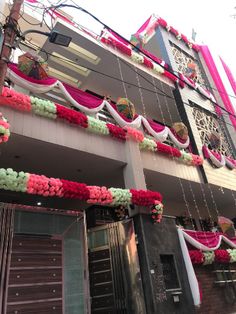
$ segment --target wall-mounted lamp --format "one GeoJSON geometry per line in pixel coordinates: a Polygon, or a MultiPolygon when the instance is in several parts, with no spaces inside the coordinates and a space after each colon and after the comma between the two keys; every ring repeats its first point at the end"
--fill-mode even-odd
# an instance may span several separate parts
{"type": "Polygon", "coordinates": [[[35,33],[47,36],[48,38],[49,36],[49,42],[56,44],[61,46],[68,47],[72,39],[72,37],[62,34],[56,31],[46,32],[41,31],[37,30],[28,30],[24,32],[23,32],[22,36],[17,40],[16,45],[17,47],[21,39],[25,40],[25,36],[30,33],[35,33]]]}

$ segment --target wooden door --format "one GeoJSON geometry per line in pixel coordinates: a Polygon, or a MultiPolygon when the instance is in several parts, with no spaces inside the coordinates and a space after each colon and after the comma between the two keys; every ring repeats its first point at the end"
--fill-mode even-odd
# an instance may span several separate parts
{"type": "Polygon", "coordinates": [[[13,240],[9,280],[8,285],[7,314],[63,314],[62,295],[62,243],[61,239],[55,239],[49,236],[19,235],[14,235],[13,240]]]}

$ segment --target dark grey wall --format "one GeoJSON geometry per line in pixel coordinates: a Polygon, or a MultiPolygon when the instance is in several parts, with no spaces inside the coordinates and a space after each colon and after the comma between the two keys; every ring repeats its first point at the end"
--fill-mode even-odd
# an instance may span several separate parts
{"type": "Polygon", "coordinates": [[[144,291],[147,311],[148,314],[154,314],[158,313],[169,314],[190,314],[195,313],[192,297],[185,267],[182,255],[174,218],[164,218],[160,224],[153,224],[149,215],[139,215],[134,218],[135,226],[135,230],[138,240],[138,250],[144,291]],[[174,256],[181,289],[180,302],[174,303],[171,291],[166,291],[161,262],[160,261],[160,254],[173,254],[174,256]]]}

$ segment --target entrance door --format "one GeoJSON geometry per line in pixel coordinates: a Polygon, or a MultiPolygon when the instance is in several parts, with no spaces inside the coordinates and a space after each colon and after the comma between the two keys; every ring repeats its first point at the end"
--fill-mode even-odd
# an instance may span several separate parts
{"type": "Polygon", "coordinates": [[[112,223],[99,227],[92,228],[88,231],[89,261],[90,282],[91,306],[91,312],[95,314],[142,314],[146,313],[145,309],[142,286],[134,230],[132,219],[127,221],[112,223]]]}
{"type": "Polygon", "coordinates": [[[53,313],[62,314],[62,240],[47,236],[29,235],[19,235],[15,234],[13,238],[12,253],[10,268],[8,291],[7,310],[7,314],[20,314],[53,313]]]}
{"type": "MultiPolygon", "coordinates": [[[[0,290],[0,301],[3,300],[2,304],[3,312],[0,308],[0,314],[90,314],[90,305],[87,263],[87,240],[85,230],[85,222],[83,213],[72,211],[68,213],[63,210],[29,207],[19,205],[3,204],[3,207],[8,206],[8,209],[15,208],[14,221],[8,229],[12,229],[13,241],[5,241],[9,252],[9,259],[6,276],[0,276],[5,288],[0,290]]],[[[8,236],[2,240],[8,240],[8,236]]]]}

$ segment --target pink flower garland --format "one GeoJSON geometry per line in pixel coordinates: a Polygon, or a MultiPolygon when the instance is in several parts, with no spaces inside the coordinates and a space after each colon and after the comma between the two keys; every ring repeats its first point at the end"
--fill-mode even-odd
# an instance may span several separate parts
{"type": "Polygon", "coordinates": [[[203,164],[203,158],[201,156],[197,155],[191,154],[192,158],[192,164],[195,166],[199,166],[203,164]]]}
{"type": "Polygon", "coordinates": [[[155,203],[154,207],[151,211],[151,217],[154,223],[160,223],[160,222],[162,218],[163,208],[163,204],[159,201],[155,201],[155,203]]]}
{"type": "Polygon", "coordinates": [[[126,137],[128,139],[132,139],[137,142],[141,143],[144,139],[144,134],[140,131],[136,129],[126,126],[122,128],[127,132],[126,137]]]}
{"type": "MultiPolygon", "coordinates": [[[[3,93],[4,97],[0,95],[0,105],[1,103],[1,99],[3,104],[8,105],[18,110],[31,111],[31,105],[29,96],[22,94],[8,88],[4,88],[3,93]],[[8,95],[11,100],[12,101],[8,102],[8,95]]],[[[63,106],[55,103],[56,111],[56,115],[58,119],[61,119],[73,124],[78,125],[84,128],[88,128],[88,118],[85,114],[63,106]]],[[[141,143],[143,142],[145,138],[142,132],[133,128],[126,126],[124,128],[108,123],[107,122],[106,126],[109,131],[109,134],[114,138],[124,141],[131,139],[141,143]]],[[[181,157],[181,153],[178,149],[162,143],[160,142],[156,142],[157,147],[157,151],[179,158],[181,157]]],[[[192,165],[201,165],[203,161],[201,157],[196,155],[192,155],[192,165]]],[[[3,136],[3,141],[7,141],[7,136],[3,136]]]]}
{"type": "Polygon", "coordinates": [[[93,186],[87,186],[87,187],[89,191],[89,198],[87,201],[88,203],[95,204],[101,204],[103,205],[112,203],[113,199],[111,192],[105,187],[93,186]]]}
{"type": "Polygon", "coordinates": [[[29,177],[27,184],[27,193],[32,194],[36,194],[41,195],[46,197],[51,196],[56,196],[61,197],[63,196],[61,180],[52,178],[49,178],[43,175],[39,175],[31,174],[29,177]]]}
{"type": "Polygon", "coordinates": [[[78,125],[84,128],[87,128],[88,126],[88,119],[86,115],[82,113],[68,108],[64,106],[58,105],[60,104],[55,104],[56,108],[57,112],[56,110],[57,118],[59,118],[67,121],[70,123],[78,125]]]}
{"type": "Polygon", "coordinates": [[[2,113],[0,113],[0,130],[1,128],[0,133],[0,143],[5,142],[7,142],[9,138],[10,134],[9,127],[10,129],[10,125],[7,121],[2,115],[2,113]]]}
{"type": "Polygon", "coordinates": [[[1,171],[0,189],[9,190],[17,192],[24,192],[31,194],[41,195],[45,197],[54,197],[54,196],[81,200],[86,201],[91,204],[98,204],[105,205],[109,204],[115,206],[121,205],[126,207],[131,204],[136,205],[149,207],[150,206],[154,206],[155,211],[152,213],[155,218],[155,222],[160,222],[162,217],[163,207],[161,194],[157,192],[145,190],[110,188],[95,186],[87,186],[86,184],[55,178],[49,178],[43,175],[32,174],[21,172],[18,173],[11,168],[7,169],[2,168],[1,171]]]}
{"type": "Polygon", "coordinates": [[[170,26],[170,32],[174,34],[176,36],[180,33],[174,28],[175,27],[170,26]]]}
{"type": "Polygon", "coordinates": [[[19,93],[12,89],[6,88],[8,87],[3,87],[2,94],[0,97],[0,105],[7,106],[9,106],[18,110],[23,111],[27,111],[27,112],[31,111],[31,101],[29,96],[21,93],[19,93]]]}
{"type": "MultiPolygon", "coordinates": [[[[226,250],[220,249],[214,251],[214,257],[213,261],[218,262],[216,263],[221,263],[225,264],[230,262],[230,255],[228,251],[226,250]]],[[[202,251],[198,250],[189,250],[189,254],[192,262],[194,264],[203,264],[205,261],[205,257],[202,251]]]]}
{"type": "Polygon", "coordinates": [[[114,39],[110,37],[106,38],[102,37],[104,38],[101,38],[101,42],[105,43],[106,44],[110,45],[116,48],[125,54],[129,56],[131,56],[132,52],[132,50],[130,48],[116,40],[114,40],[114,39]]]}

